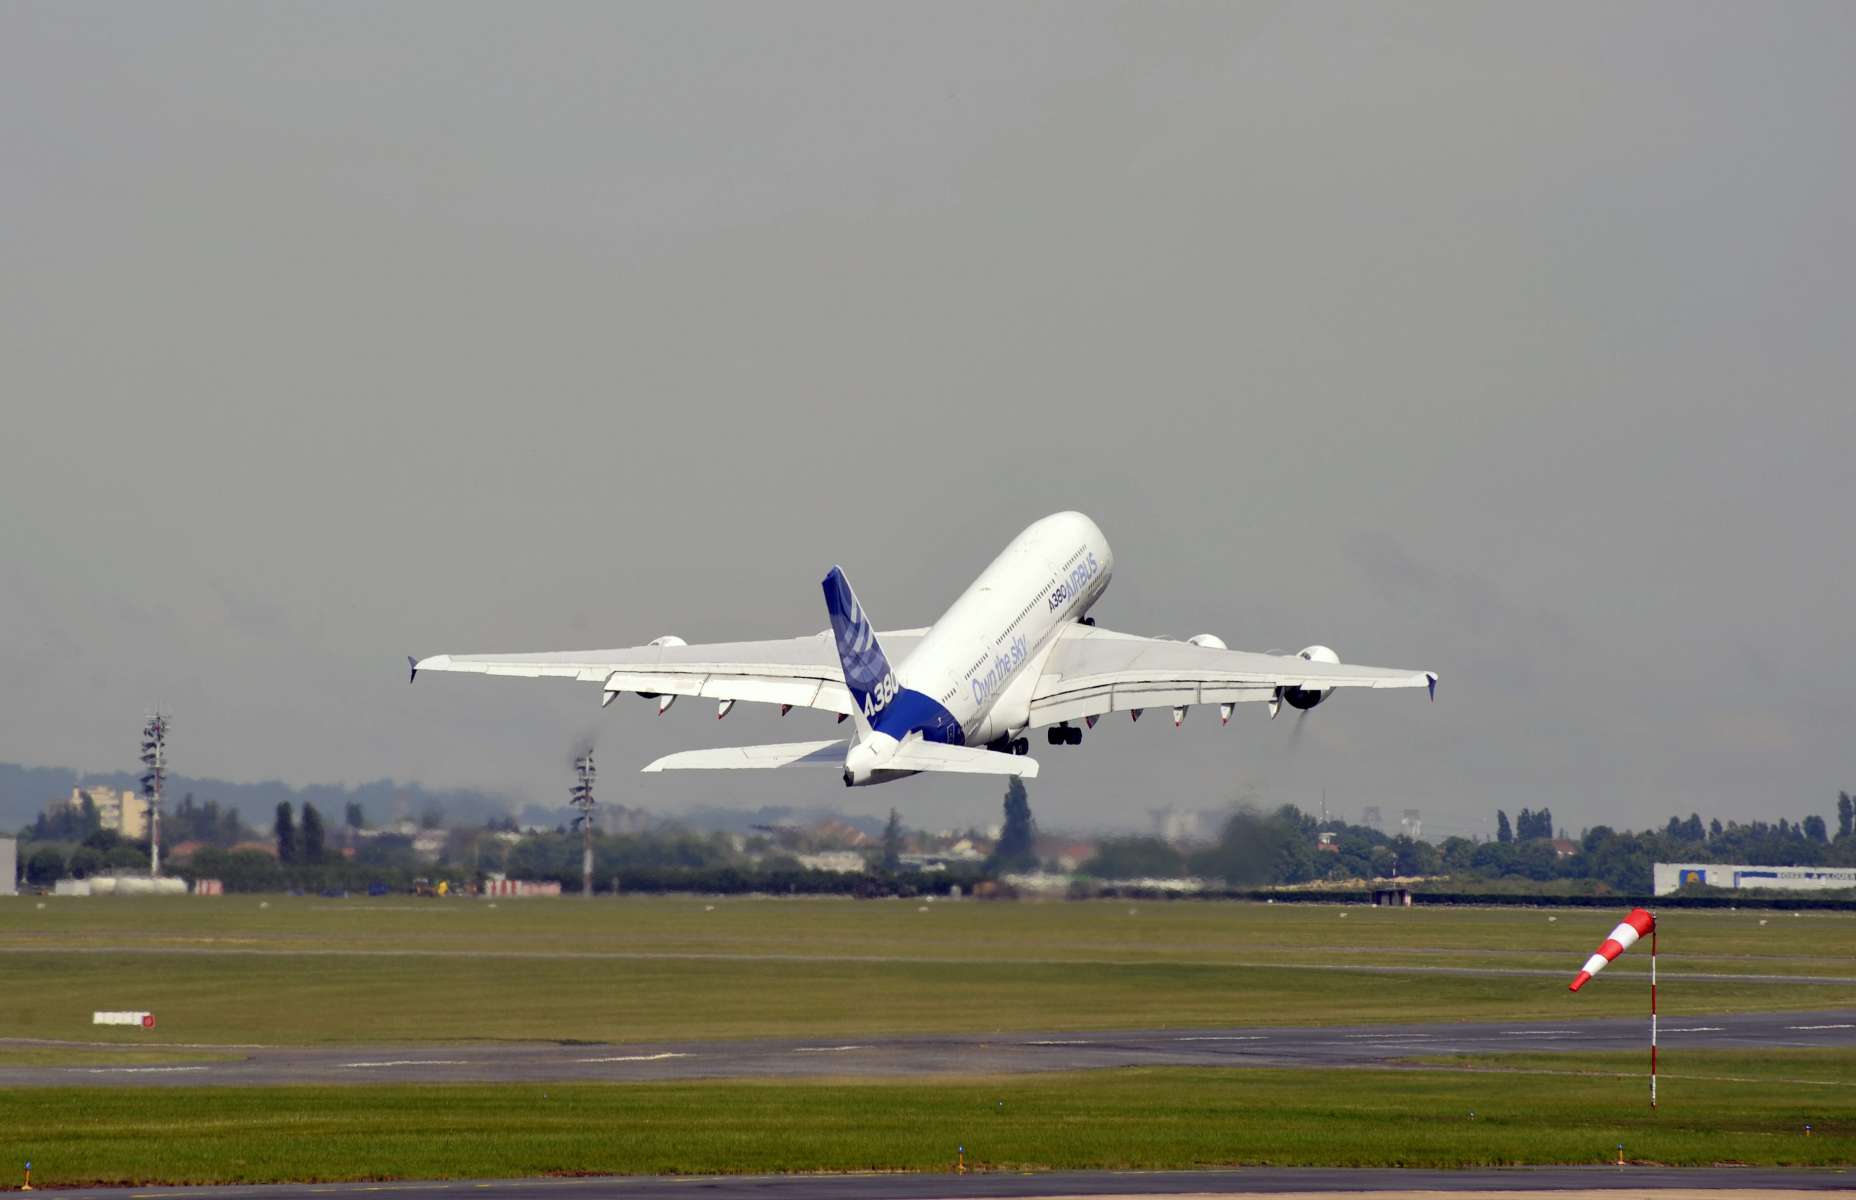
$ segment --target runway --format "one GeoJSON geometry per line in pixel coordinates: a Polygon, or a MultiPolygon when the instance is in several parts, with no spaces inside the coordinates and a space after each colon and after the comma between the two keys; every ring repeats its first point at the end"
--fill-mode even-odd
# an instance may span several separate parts
{"type": "MultiPolygon", "coordinates": [[[[1103,1031],[862,1038],[842,1040],[769,1039],[611,1044],[546,1042],[293,1047],[277,1046],[164,1046],[174,1053],[237,1055],[226,1061],[93,1066],[0,1067],[0,1087],[93,1085],[181,1087],[290,1084],[539,1082],[1008,1074],[1137,1066],[1330,1068],[1389,1064],[1416,1056],[1512,1052],[1639,1050],[1647,1045],[1647,1018],[1578,1021],[1103,1031]]],[[[1856,1047],[1856,1010],[1664,1018],[1660,1028],[1665,1070],[1676,1068],[1684,1048],[1752,1049],[1856,1047]]],[[[0,1038],[0,1046],[91,1048],[102,1043],[57,1042],[0,1038]]]]}
{"type": "Polygon", "coordinates": [[[1102,1172],[741,1176],[658,1176],[435,1182],[315,1184],[222,1187],[59,1190],[58,1195],[69,1200],[378,1200],[387,1195],[409,1200],[777,1200],[818,1197],[827,1200],[941,1200],[1093,1196],[1215,1196],[1300,1195],[1308,1197],[1371,1193],[1416,1197],[1444,1193],[1461,1200],[1479,1196],[1514,1198],[1549,1193],[1571,1200],[1580,1194],[1613,1193],[1671,1198],[1755,1194],[1766,1197],[1846,1191],[1856,1186],[1856,1176],[1845,1170],[1799,1171],[1743,1168],[1547,1167],[1451,1171],[1267,1168],[1169,1172],[1102,1172]]]}

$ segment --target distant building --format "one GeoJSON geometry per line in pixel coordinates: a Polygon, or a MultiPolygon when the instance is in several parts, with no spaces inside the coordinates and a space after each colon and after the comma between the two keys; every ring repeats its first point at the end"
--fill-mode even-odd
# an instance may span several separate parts
{"type": "Polygon", "coordinates": [[[836,850],[797,855],[797,861],[806,868],[818,871],[840,873],[864,873],[867,869],[866,857],[861,853],[853,850],[836,850]]]}
{"type": "Polygon", "coordinates": [[[972,838],[962,837],[938,852],[950,861],[963,862],[978,862],[984,860],[992,849],[993,841],[977,842],[972,838]]]}
{"type": "Polygon", "coordinates": [[[1072,840],[1057,841],[1049,839],[1041,839],[1035,850],[1039,858],[1054,863],[1059,870],[1065,872],[1075,872],[1087,861],[1095,855],[1097,847],[1092,842],[1072,840]]]}
{"type": "Polygon", "coordinates": [[[877,839],[845,821],[835,818],[830,818],[814,824],[808,832],[814,844],[824,847],[841,848],[862,848],[874,845],[877,839]]]}
{"type": "Polygon", "coordinates": [[[623,805],[600,805],[596,819],[600,832],[610,835],[626,835],[642,833],[649,829],[651,822],[649,814],[643,809],[630,808],[623,805]]]}
{"type": "Polygon", "coordinates": [[[1170,844],[1179,845],[1196,842],[1204,839],[1208,825],[1207,814],[1201,811],[1168,807],[1150,810],[1153,824],[1154,835],[1170,844]]]}
{"type": "Polygon", "coordinates": [[[1653,893],[1660,896],[1673,893],[1690,884],[1729,889],[1826,890],[1856,888],[1856,867],[1798,867],[1733,864],[1706,864],[1654,863],[1653,868],[1653,893]]]}
{"type": "Polygon", "coordinates": [[[531,897],[539,896],[558,897],[563,893],[559,880],[514,880],[501,873],[490,873],[486,877],[480,894],[486,896],[531,897]]]}
{"type": "Polygon", "coordinates": [[[148,803],[139,793],[126,789],[120,791],[106,787],[78,787],[73,788],[67,806],[73,811],[81,811],[86,796],[96,808],[102,829],[116,832],[125,839],[133,841],[145,839],[148,834],[148,803]]]}

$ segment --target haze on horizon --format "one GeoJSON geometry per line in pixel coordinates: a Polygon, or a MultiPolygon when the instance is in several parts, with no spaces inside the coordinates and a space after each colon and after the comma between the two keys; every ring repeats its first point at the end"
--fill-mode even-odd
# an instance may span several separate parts
{"type": "Polygon", "coordinates": [[[1550,806],[1562,826],[1660,824],[1673,812],[1744,820],[1829,812],[1852,767],[1852,487],[1856,161],[1847,151],[1856,11],[1847,5],[806,4],[109,6],[16,3],[0,9],[0,303],[9,399],[0,459],[0,761],[126,770],[147,707],[173,711],[175,768],[193,776],[470,784],[556,804],[576,743],[597,739],[603,798],[671,813],[695,803],[837,805],[933,828],[997,820],[998,780],[920,780],[846,793],[833,772],[639,777],[637,766],[678,748],[829,736],[825,719],[683,701],[660,721],[637,699],[601,714],[593,685],[440,677],[406,686],[405,655],[787,636],[825,627],[818,579],[841,562],[881,628],[930,622],[1018,528],[1058,508],[1089,511],[1118,557],[1103,624],[1266,650],[1327,642],[1350,661],[1438,670],[1439,695],[1348,695],[1310,715],[1299,746],[1260,710],[1104,722],[1079,750],[1042,746],[1033,803],[1047,825],[1145,827],[1148,808],[1258,801],[1423,809],[1427,833],[1488,833],[1493,809],[1550,806]]]}

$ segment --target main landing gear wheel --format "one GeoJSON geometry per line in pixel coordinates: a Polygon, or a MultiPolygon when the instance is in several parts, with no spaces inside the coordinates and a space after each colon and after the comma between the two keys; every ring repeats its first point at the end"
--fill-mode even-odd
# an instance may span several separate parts
{"type": "Polygon", "coordinates": [[[1027,738],[1021,737],[1011,742],[1011,752],[1016,755],[1027,755],[1029,751],[1029,743],[1027,738]]]}
{"type": "Polygon", "coordinates": [[[1079,745],[1082,739],[1082,729],[1067,725],[1051,726],[1047,731],[1047,739],[1050,745],[1079,745]]]}

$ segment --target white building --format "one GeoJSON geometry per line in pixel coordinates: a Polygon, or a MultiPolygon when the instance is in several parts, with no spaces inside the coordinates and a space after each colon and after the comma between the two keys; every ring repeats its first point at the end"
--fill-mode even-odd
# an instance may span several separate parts
{"type": "Polygon", "coordinates": [[[105,787],[80,787],[73,787],[68,804],[71,811],[81,811],[84,798],[88,796],[97,809],[101,828],[116,832],[128,840],[141,840],[148,836],[148,802],[138,793],[128,789],[117,790],[105,787]]]}
{"type": "Polygon", "coordinates": [[[1170,844],[1177,846],[1200,842],[1214,836],[1221,827],[1221,814],[1202,810],[1187,810],[1170,806],[1148,810],[1152,819],[1154,836],[1170,844]]]}
{"type": "Polygon", "coordinates": [[[865,872],[869,867],[865,855],[855,850],[837,850],[806,854],[800,854],[795,857],[801,866],[817,871],[850,874],[865,872]]]}
{"type": "Polygon", "coordinates": [[[1653,892],[1658,896],[1671,894],[1692,883],[1718,888],[1736,889],[1826,890],[1856,888],[1856,867],[1798,867],[1733,864],[1702,864],[1654,863],[1653,868],[1653,892]]]}

